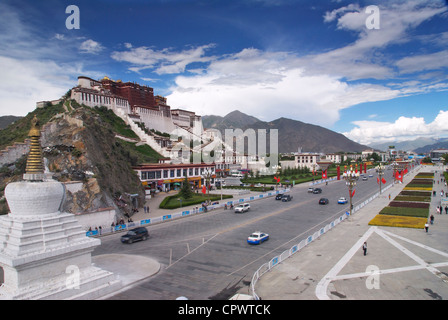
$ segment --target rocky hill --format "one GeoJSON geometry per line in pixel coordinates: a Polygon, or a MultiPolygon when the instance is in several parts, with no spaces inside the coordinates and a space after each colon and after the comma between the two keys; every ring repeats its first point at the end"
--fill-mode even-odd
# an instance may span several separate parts
{"type": "Polygon", "coordinates": [[[12,123],[22,118],[23,117],[15,116],[1,116],[0,119],[0,130],[5,128],[12,123]]]}
{"type": "MultiPolygon", "coordinates": [[[[42,131],[41,141],[46,168],[54,174],[53,178],[62,182],[78,182],[75,189],[67,192],[67,198],[64,204],[64,211],[75,213],[90,212],[103,208],[113,206],[121,209],[123,213],[130,214],[131,200],[130,195],[136,195],[137,204],[142,205],[144,200],[145,193],[138,177],[131,166],[143,162],[156,162],[162,157],[147,146],[136,146],[138,139],[134,132],[118,117],[111,111],[105,108],[91,108],[78,105],[75,101],[65,100],[58,105],[37,109],[0,132],[0,140],[4,145],[8,141],[20,141],[29,127],[30,119],[36,114],[41,121],[42,131]],[[125,137],[127,141],[118,137],[125,137]]],[[[0,189],[2,194],[6,184],[13,180],[20,180],[24,170],[24,158],[15,163],[2,168],[0,174],[0,189]]],[[[4,207],[0,212],[6,213],[4,207]]],[[[3,198],[2,205],[6,205],[3,198]]]]}
{"type": "MultiPolygon", "coordinates": [[[[256,129],[278,129],[278,151],[281,153],[296,152],[300,148],[305,152],[320,152],[325,153],[342,152],[359,152],[370,148],[357,143],[349,139],[343,135],[319,126],[285,118],[281,118],[268,122],[261,121],[238,111],[235,111],[223,117],[211,116],[203,116],[204,128],[215,128],[221,131],[224,138],[224,129],[229,128],[239,128],[244,131],[249,128],[256,129]]],[[[269,145],[269,136],[266,141],[269,145]]]]}
{"type": "Polygon", "coordinates": [[[203,124],[204,128],[210,128],[219,130],[223,132],[226,129],[231,129],[244,128],[250,126],[250,125],[260,121],[256,118],[245,114],[237,110],[235,110],[224,117],[212,115],[207,115],[202,117],[203,124]]]}

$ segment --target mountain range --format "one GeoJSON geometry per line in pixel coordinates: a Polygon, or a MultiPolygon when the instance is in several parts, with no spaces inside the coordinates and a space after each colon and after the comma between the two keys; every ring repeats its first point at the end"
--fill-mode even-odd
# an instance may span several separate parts
{"type": "MultiPolygon", "coordinates": [[[[278,129],[278,152],[283,153],[296,152],[301,149],[304,152],[320,152],[324,153],[347,152],[360,152],[371,147],[354,142],[343,135],[322,127],[295,120],[284,118],[283,117],[269,122],[262,121],[254,117],[236,110],[223,117],[212,115],[206,115],[202,117],[203,124],[204,128],[218,129],[224,137],[224,129],[241,129],[244,131],[251,128],[257,132],[257,129],[278,129]]],[[[269,152],[269,137],[267,137],[267,149],[269,152]]]]}

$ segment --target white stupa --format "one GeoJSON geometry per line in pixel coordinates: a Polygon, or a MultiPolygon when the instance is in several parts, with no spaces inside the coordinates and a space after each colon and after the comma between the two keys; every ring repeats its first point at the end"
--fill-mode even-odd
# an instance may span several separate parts
{"type": "Polygon", "coordinates": [[[11,212],[7,215],[0,216],[0,299],[51,299],[55,300],[64,299],[95,299],[110,293],[120,288],[120,282],[114,274],[91,265],[91,252],[100,244],[100,240],[87,237],[84,231],[72,214],[59,212],[65,194],[64,185],[48,177],[44,172],[40,142],[40,132],[37,118],[34,118],[30,132],[31,146],[23,181],[8,184],[5,189],[5,196],[11,212]]]}

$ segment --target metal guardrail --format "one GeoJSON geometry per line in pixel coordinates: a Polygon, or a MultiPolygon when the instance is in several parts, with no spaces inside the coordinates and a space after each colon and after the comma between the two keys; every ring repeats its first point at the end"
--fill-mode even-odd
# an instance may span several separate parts
{"type": "MultiPolygon", "coordinates": [[[[251,281],[250,288],[250,292],[252,296],[255,300],[260,300],[260,297],[256,294],[255,290],[255,286],[258,281],[265,273],[269,271],[276,266],[302,249],[325,233],[332,229],[348,217],[347,213],[341,216],[306,238],[301,241],[287,250],[283,251],[280,255],[276,256],[260,267],[254,274],[251,281]]],[[[379,191],[372,196],[355,207],[352,211],[354,213],[361,209],[370,202],[379,196],[379,191]]],[[[382,193],[387,190],[393,186],[393,184],[390,184],[382,190],[382,193]]]]}

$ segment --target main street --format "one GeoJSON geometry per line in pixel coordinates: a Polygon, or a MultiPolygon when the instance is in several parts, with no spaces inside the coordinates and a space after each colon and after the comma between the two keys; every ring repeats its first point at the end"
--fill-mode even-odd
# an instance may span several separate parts
{"type": "MultiPolygon", "coordinates": [[[[233,211],[221,209],[207,213],[147,227],[150,233],[150,240],[128,244],[120,243],[120,233],[101,237],[102,245],[95,250],[93,255],[108,254],[128,254],[145,256],[158,261],[161,265],[161,271],[155,275],[138,283],[126,290],[115,295],[111,299],[128,299],[171,300],[182,295],[190,299],[227,299],[243,287],[248,286],[254,273],[260,266],[285,250],[291,247],[343,214],[349,209],[348,204],[344,205],[337,204],[338,198],[342,196],[348,197],[348,190],[344,181],[336,181],[318,185],[324,191],[320,194],[307,193],[308,183],[291,188],[292,202],[282,202],[272,197],[251,202],[250,212],[236,215],[233,211]],[[262,231],[271,235],[269,240],[257,246],[247,244],[246,239],[253,231],[262,231]],[[318,202],[321,197],[329,198],[329,204],[319,206],[318,202]]],[[[354,206],[379,191],[375,173],[366,181],[358,180],[354,200],[354,206]]],[[[391,183],[391,170],[384,177],[391,183]]]]}

